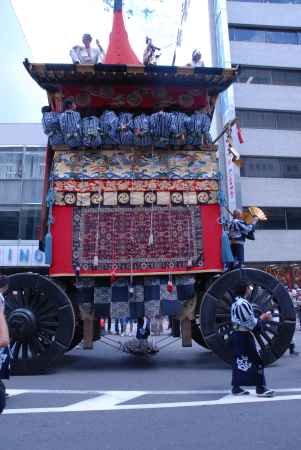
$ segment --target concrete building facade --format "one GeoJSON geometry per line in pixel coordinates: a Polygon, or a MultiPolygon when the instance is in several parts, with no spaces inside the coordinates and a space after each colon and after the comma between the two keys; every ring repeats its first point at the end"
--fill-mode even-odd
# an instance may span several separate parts
{"type": "Polygon", "coordinates": [[[6,267],[22,266],[27,267],[44,265],[44,254],[38,250],[37,232],[39,225],[44,171],[45,149],[46,140],[40,123],[37,123],[40,108],[46,100],[46,95],[33,83],[22,64],[23,60],[31,57],[31,50],[27,42],[10,0],[1,0],[0,32],[0,55],[2,63],[0,82],[0,96],[1,100],[0,109],[0,262],[1,272],[6,267]]]}
{"type": "MultiPolygon", "coordinates": [[[[240,75],[233,88],[233,103],[230,109],[239,119],[244,132],[245,144],[237,146],[242,158],[243,166],[239,169],[235,168],[236,206],[246,208],[253,205],[262,207],[269,219],[266,223],[261,223],[256,233],[256,241],[246,244],[246,262],[278,273],[289,286],[301,287],[301,104],[299,100],[301,92],[301,0],[211,0],[211,13],[212,37],[216,44],[213,49],[213,65],[220,63],[222,51],[226,53],[225,62],[231,66],[240,65],[240,75]],[[219,35],[223,32],[224,43],[221,47],[219,35]],[[220,28],[223,20],[224,28],[220,28]]],[[[225,122],[225,108],[222,99],[218,111],[221,118],[220,125],[225,122]]]]}

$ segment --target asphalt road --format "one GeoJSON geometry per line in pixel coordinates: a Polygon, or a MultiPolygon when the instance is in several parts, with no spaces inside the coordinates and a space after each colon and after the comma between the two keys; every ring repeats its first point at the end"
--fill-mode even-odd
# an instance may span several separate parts
{"type": "MultiPolygon", "coordinates": [[[[35,450],[143,450],[184,449],[228,450],[269,449],[278,450],[296,449],[301,442],[300,431],[301,403],[301,357],[284,356],[265,372],[269,386],[277,391],[275,399],[259,399],[253,394],[239,399],[229,394],[231,372],[228,366],[219,360],[212,354],[195,345],[191,348],[183,348],[177,343],[163,349],[157,355],[143,359],[121,353],[101,343],[96,343],[93,351],[74,350],[65,356],[63,361],[49,375],[14,377],[6,384],[10,395],[5,413],[0,416],[0,448],[10,450],[28,449],[35,450]]],[[[301,349],[301,332],[296,332],[297,346],[301,349]]]]}

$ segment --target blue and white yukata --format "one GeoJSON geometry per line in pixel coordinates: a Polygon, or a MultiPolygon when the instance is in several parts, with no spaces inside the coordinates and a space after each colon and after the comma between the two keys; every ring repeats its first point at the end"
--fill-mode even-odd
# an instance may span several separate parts
{"type": "Polygon", "coordinates": [[[90,117],[86,117],[82,119],[82,127],[83,145],[88,148],[96,148],[101,146],[102,142],[99,125],[99,119],[96,117],[92,116],[90,117]]]}
{"type": "Polygon", "coordinates": [[[232,371],[232,386],[235,388],[242,386],[255,386],[259,389],[263,389],[266,384],[264,373],[264,368],[262,360],[257,350],[255,340],[254,333],[259,332],[264,323],[260,319],[255,318],[251,304],[241,297],[236,297],[235,301],[232,305],[231,312],[231,320],[233,325],[234,331],[230,338],[230,342],[233,356],[232,371]],[[237,318],[233,313],[233,309],[238,306],[240,310],[241,319],[237,318]],[[247,320],[244,320],[244,308],[246,309],[245,315],[247,320]],[[250,316],[248,309],[251,309],[252,313],[250,316]]]}
{"type": "Polygon", "coordinates": [[[105,110],[101,115],[99,121],[99,126],[103,144],[108,145],[120,144],[120,140],[118,138],[118,125],[119,121],[118,117],[114,111],[105,110]]]}
{"type": "Polygon", "coordinates": [[[81,124],[81,118],[80,113],[72,110],[68,110],[62,113],[61,113],[59,117],[60,127],[64,137],[64,143],[71,148],[77,148],[82,145],[81,124]]]}
{"type": "Polygon", "coordinates": [[[190,121],[190,119],[188,115],[184,113],[180,112],[172,112],[171,115],[172,115],[171,132],[170,142],[172,145],[179,146],[184,145],[186,142],[187,131],[187,127],[190,121]]]}
{"type": "Polygon", "coordinates": [[[190,116],[190,120],[187,125],[187,144],[191,145],[198,146],[212,142],[212,140],[209,132],[211,123],[209,116],[204,112],[195,112],[190,116]]]}
{"type": "Polygon", "coordinates": [[[118,128],[118,141],[119,139],[121,145],[133,145],[134,143],[134,134],[133,129],[134,131],[133,114],[131,113],[120,113],[119,117],[118,128]]]}
{"type": "Polygon", "coordinates": [[[133,121],[134,131],[134,144],[138,146],[148,146],[152,144],[152,139],[150,129],[150,123],[149,118],[148,116],[144,114],[139,114],[141,115],[136,116],[133,121]]]}
{"type": "Polygon", "coordinates": [[[250,236],[250,233],[255,232],[255,225],[251,224],[247,224],[244,220],[238,219],[232,219],[229,228],[229,237],[231,244],[231,249],[234,259],[234,263],[233,265],[235,269],[241,267],[244,262],[244,246],[247,236],[250,236]]]}
{"type": "Polygon", "coordinates": [[[153,144],[158,147],[164,147],[170,143],[171,132],[172,122],[172,114],[167,112],[160,111],[160,112],[152,114],[150,117],[150,125],[151,133],[153,140],[153,144]]]}
{"type": "Polygon", "coordinates": [[[47,135],[49,139],[49,144],[52,145],[63,145],[64,143],[64,139],[63,135],[61,131],[59,119],[60,113],[59,113],[51,111],[47,112],[44,112],[42,118],[42,124],[44,132],[47,135]]]}

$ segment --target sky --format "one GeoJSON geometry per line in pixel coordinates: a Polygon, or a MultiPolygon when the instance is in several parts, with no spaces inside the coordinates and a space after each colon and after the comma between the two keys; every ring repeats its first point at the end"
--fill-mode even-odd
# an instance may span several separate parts
{"type": "MultiPolygon", "coordinates": [[[[80,44],[83,33],[90,33],[94,39],[98,38],[105,50],[107,48],[113,19],[112,9],[105,5],[114,0],[0,0],[0,54],[6,63],[1,73],[2,82],[0,86],[0,122],[40,122],[41,107],[47,102],[46,95],[26,72],[22,64],[25,58],[36,63],[72,63],[68,52],[73,45],[80,44]],[[8,52],[9,47],[12,51],[8,52]]],[[[180,22],[182,0],[124,0],[124,16],[130,42],[140,61],[145,47],[145,36],[151,37],[154,44],[162,49],[159,64],[171,65],[176,43],[177,32],[180,22]]],[[[184,25],[182,45],[177,51],[176,65],[184,65],[190,62],[193,49],[200,48],[206,65],[211,66],[208,8],[207,0],[190,0],[188,18],[184,25]]]]}
{"type": "MultiPolygon", "coordinates": [[[[112,22],[112,11],[103,0],[11,0],[33,54],[33,62],[66,63],[70,62],[69,49],[74,45],[80,43],[82,34],[89,32],[95,38],[99,39],[103,47],[107,48],[112,22]]],[[[145,45],[146,34],[152,38],[155,45],[162,48],[162,55],[160,59],[160,64],[171,64],[176,40],[177,31],[179,24],[182,0],[125,0],[124,9],[124,15],[130,42],[139,59],[141,59],[145,45]]],[[[207,0],[191,0],[188,18],[184,28],[183,45],[177,54],[176,65],[185,64],[189,62],[193,48],[201,48],[206,65],[211,65],[208,12],[207,0]]]]}

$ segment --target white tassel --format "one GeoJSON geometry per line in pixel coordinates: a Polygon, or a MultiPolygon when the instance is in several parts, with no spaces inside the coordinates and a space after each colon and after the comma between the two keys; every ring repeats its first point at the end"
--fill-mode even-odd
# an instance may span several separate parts
{"type": "Polygon", "coordinates": [[[152,246],[154,243],[154,239],[153,232],[151,232],[149,236],[148,245],[148,246],[152,246]]]}
{"type": "Polygon", "coordinates": [[[93,260],[93,266],[96,267],[98,266],[98,261],[99,263],[98,256],[96,255],[94,255],[93,260]]]}

